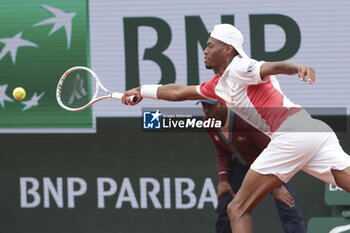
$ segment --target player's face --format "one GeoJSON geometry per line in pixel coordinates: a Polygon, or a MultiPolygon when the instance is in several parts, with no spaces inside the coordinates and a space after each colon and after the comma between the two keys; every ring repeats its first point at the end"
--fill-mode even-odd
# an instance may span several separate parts
{"type": "Polygon", "coordinates": [[[225,48],[227,45],[222,42],[211,37],[210,36],[207,42],[207,46],[204,52],[205,57],[204,62],[207,69],[212,69],[217,70],[224,62],[225,54],[224,52],[225,48]]]}

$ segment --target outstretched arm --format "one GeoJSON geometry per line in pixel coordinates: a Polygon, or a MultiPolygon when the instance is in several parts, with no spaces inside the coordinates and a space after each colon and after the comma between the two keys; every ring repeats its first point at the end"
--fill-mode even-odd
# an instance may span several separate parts
{"type": "Polygon", "coordinates": [[[309,81],[310,84],[313,84],[315,81],[315,73],[314,69],[308,66],[304,66],[300,65],[297,63],[286,61],[282,61],[284,62],[266,62],[261,66],[260,73],[261,77],[265,77],[271,75],[284,74],[289,75],[293,75],[298,74],[300,80],[305,82],[309,81]]]}
{"type": "Polygon", "coordinates": [[[206,98],[200,95],[199,95],[196,89],[197,86],[184,86],[176,84],[166,84],[168,85],[160,86],[158,89],[157,95],[159,99],[171,101],[175,101],[194,100],[204,99],[206,98]]]}
{"type": "Polygon", "coordinates": [[[147,85],[131,89],[125,92],[122,98],[122,103],[130,105],[134,105],[138,103],[145,97],[170,101],[174,101],[195,100],[204,99],[206,98],[197,93],[196,86],[184,86],[176,84],[168,84],[161,86],[157,87],[154,85],[147,85]],[[137,96],[138,100],[135,104],[127,97],[133,96],[133,95],[137,96]]]}

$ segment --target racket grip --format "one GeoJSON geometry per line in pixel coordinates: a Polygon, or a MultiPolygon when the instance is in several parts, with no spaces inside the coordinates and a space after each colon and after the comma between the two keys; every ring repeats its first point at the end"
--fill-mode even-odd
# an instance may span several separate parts
{"type": "MultiPolygon", "coordinates": [[[[118,100],[122,100],[120,99],[122,98],[124,94],[122,93],[114,92],[111,94],[111,98],[118,100]]],[[[129,98],[135,103],[136,103],[138,99],[136,95],[131,96],[129,98]]]]}
{"type": "Polygon", "coordinates": [[[136,103],[138,99],[137,96],[134,95],[134,96],[129,97],[133,99],[131,100],[135,103],[136,103]]]}
{"type": "Polygon", "coordinates": [[[122,100],[121,99],[123,95],[123,93],[113,92],[111,96],[111,98],[118,100],[122,100]]]}

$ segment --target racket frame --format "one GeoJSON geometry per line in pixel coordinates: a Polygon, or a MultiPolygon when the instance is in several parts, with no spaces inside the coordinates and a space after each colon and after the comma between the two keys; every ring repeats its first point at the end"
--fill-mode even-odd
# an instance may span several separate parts
{"type": "Polygon", "coordinates": [[[70,111],[81,111],[86,109],[95,103],[101,100],[111,98],[118,100],[121,100],[123,94],[118,92],[112,92],[105,88],[94,71],[86,67],[82,66],[76,66],[67,70],[61,77],[58,83],[56,91],[56,98],[58,103],[62,108],[67,110],[70,111]],[[91,99],[89,103],[79,108],[71,108],[65,105],[62,101],[60,96],[62,86],[66,78],[71,72],[75,71],[78,70],[84,70],[90,73],[95,80],[96,82],[96,90],[91,99]],[[100,88],[108,94],[97,98],[98,92],[99,92],[99,88],[100,88]]]}

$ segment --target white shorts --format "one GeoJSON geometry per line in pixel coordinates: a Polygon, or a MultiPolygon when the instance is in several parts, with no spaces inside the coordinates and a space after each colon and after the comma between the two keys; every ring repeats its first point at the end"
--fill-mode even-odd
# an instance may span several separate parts
{"type": "Polygon", "coordinates": [[[253,170],[261,174],[274,174],[285,183],[300,170],[304,171],[319,179],[331,184],[336,185],[331,169],[342,170],[350,166],[350,156],[343,151],[335,134],[328,125],[321,121],[311,118],[310,115],[303,110],[289,117],[281,126],[278,131],[274,133],[268,146],[258,157],[251,166],[253,170]]]}

